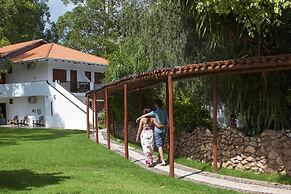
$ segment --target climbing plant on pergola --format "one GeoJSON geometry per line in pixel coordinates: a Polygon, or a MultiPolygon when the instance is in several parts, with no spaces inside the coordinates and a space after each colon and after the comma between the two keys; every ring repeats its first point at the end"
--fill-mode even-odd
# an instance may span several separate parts
{"type": "Polygon", "coordinates": [[[127,110],[128,104],[127,100],[128,92],[145,88],[164,82],[166,83],[169,120],[169,134],[170,138],[169,145],[169,160],[170,176],[174,177],[174,130],[173,107],[173,89],[172,85],[173,81],[194,77],[208,75],[212,76],[212,92],[213,118],[212,122],[213,144],[213,150],[212,154],[213,162],[212,168],[217,171],[217,77],[226,75],[227,74],[250,73],[286,70],[291,70],[291,54],[285,54],[287,55],[264,56],[254,57],[238,60],[231,60],[207,62],[196,64],[188,64],[188,65],[171,68],[163,68],[148,72],[129,75],[118,80],[109,83],[96,90],[93,90],[86,93],[87,105],[87,133],[89,139],[90,133],[89,116],[89,101],[93,100],[93,126],[96,130],[96,143],[98,143],[98,126],[97,99],[104,99],[105,119],[107,134],[107,145],[110,150],[110,134],[108,110],[108,98],[115,95],[124,93],[124,136],[125,158],[128,158],[128,115],[127,110]]]}

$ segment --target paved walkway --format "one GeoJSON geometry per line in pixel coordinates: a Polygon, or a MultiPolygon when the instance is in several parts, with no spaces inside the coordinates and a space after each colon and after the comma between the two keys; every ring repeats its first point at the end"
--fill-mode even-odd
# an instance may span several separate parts
{"type": "MultiPolygon", "coordinates": [[[[266,193],[287,194],[291,194],[291,186],[287,185],[283,185],[274,183],[260,181],[256,181],[245,179],[230,177],[202,171],[180,165],[175,163],[175,170],[174,170],[176,178],[181,179],[190,180],[194,182],[204,184],[221,188],[233,190],[241,192],[250,193],[266,193]]],[[[163,166],[157,165],[152,168],[147,168],[145,164],[144,157],[143,153],[139,150],[129,146],[129,156],[131,161],[140,165],[152,171],[165,174],[169,174],[169,166],[163,166]]],[[[117,142],[111,140],[111,150],[112,150],[124,156],[124,146],[117,142]]],[[[106,130],[99,130],[99,142],[102,144],[107,144],[106,137],[106,130]]],[[[91,138],[94,142],[96,138],[95,135],[91,135],[91,138]]]]}

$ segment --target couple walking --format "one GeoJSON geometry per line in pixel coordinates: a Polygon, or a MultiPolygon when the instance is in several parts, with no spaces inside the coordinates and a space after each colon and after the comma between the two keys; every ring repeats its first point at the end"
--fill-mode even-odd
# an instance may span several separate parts
{"type": "Polygon", "coordinates": [[[154,149],[154,142],[158,149],[159,155],[158,160],[157,162],[164,166],[166,165],[163,152],[163,146],[164,146],[167,127],[168,121],[168,117],[167,113],[163,110],[162,109],[162,101],[158,99],[154,101],[154,105],[156,109],[156,110],[151,111],[150,109],[144,109],[143,111],[143,115],[139,117],[136,121],[138,122],[139,120],[139,126],[136,138],[137,143],[140,137],[142,147],[145,154],[146,159],[146,163],[148,167],[152,167],[153,165],[153,157],[152,157],[154,149]]]}

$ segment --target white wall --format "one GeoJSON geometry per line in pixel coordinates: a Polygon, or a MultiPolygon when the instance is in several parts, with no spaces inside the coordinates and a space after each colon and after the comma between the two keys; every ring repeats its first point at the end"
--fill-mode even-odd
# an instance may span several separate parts
{"type": "Polygon", "coordinates": [[[33,104],[29,103],[28,101],[28,97],[24,97],[10,98],[13,100],[13,104],[9,104],[9,99],[5,100],[6,106],[6,119],[8,120],[13,119],[14,116],[17,115],[19,116],[19,119],[23,119],[25,115],[30,116],[35,116],[35,117],[37,120],[40,115],[45,115],[45,97],[43,96],[37,96],[36,98],[36,102],[33,104]],[[38,108],[40,111],[40,113],[38,115],[37,112],[38,108]]]}
{"type": "Polygon", "coordinates": [[[102,73],[106,70],[107,66],[103,65],[91,65],[84,63],[80,63],[82,64],[67,61],[57,60],[50,59],[48,62],[48,79],[51,83],[53,80],[52,81],[53,75],[53,69],[66,69],[67,71],[67,81],[70,81],[70,70],[76,70],[77,72],[77,81],[80,82],[89,82],[89,81],[85,75],[85,71],[87,71],[92,72],[91,75],[92,80],[94,80],[94,74],[93,72],[102,72],[102,73]]]}
{"type": "MultiPolygon", "coordinates": [[[[49,88],[51,96],[51,97],[47,99],[46,106],[46,107],[50,107],[50,106],[52,102],[53,108],[53,116],[48,116],[46,120],[47,121],[46,123],[47,127],[52,127],[54,128],[59,127],[69,129],[81,129],[86,130],[86,106],[75,97],[72,95],[65,96],[52,87],[49,88]],[[73,103],[77,105],[75,105],[71,104],[73,103]]],[[[92,110],[90,110],[90,113],[91,117],[89,117],[89,121],[92,122],[92,110]]],[[[60,90],[61,86],[57,86],[58,90],[60,90]]]]}
{"type": "Polygon", "coordinates": [[[48,85],[46,81],[40,81],[38,82],[30,82],[20,83],[4,84],[0,84],[0,98],[6,97],[9,98],[15,97],[32,96],[45,96],[49,95],[48,90],[48,85]]]}
{"type": "MultiPolygon", "coordinates": [[[[43,96],[37,96],[38,93],[29,93],[32,95],[21,97],[14,96],[10,97],[0,98],[0,103],[6,103],[6,119],[8,120],[12,119],[15,115],[19,115],[19,119],[23,119],[24,116],[31,116],[37,119],[41,115],[45,116],[45,121],[46,127],[51,128],[79,129],[86,130],[86,105],[83,103],[73,95],[61,87],[60,85],[56,84],[56,87],[51,86],[45,82],[35,82],[38,83],[44,83],[46,84],[38,84],[38,86],[42,86],[43,96]],[[36,96],[36,102],[32,104],[28,101],[29,96],[36,96]],[[9,99],[13,99],[13,104],[9,104],[9,99]],[[36,112],[39,108],[40,113],[36,112]]],[[[92,123],[92,110],[90,109],[90,113],[89,122],[92,123]]],[[[34,87],[28,87],[30,91],[34,87]]]]}
{"type": "Polygon", "coordinates": [[[40,61],[36,62],[33,62],[30,69],[27,68],[27,63],[23,63],[23,64],[20,63],[12,64],[12,73],[7,73],[6,76],[6,83],[15,83],[30,82],[35,81],[48,80],[48,63],[45,61],[40,61]]]}
{"type": "Polygon", "coordinates": [[[77,70],[77,81],[82,82],[90,82],[85,75],[85,71],[93,72],[91,74],[92,80],[94,80],[94,72],[103,72],[107,69],[107,65],[90,65],[86,63],[78,63],[62,60],[50,59],[46,60],[31,62],[30,63],[31,68],[28,69],[27,66],[28,63],[20,63],[12,64],[12,73],[6,73],[6,83],[10,83],[27,82],[47,80],[52,83],[53,79],[53,69],[67,69],[67,81],[70,81],[70,70],[77,70]]]}
{"type": "Polygon", "coordinates": [[[86,111],[86,106],[84,102],[86,101],[82,101],[71,93],[64,88],[59,84],[56,81],[54,84],[55,88],[68,98],[72,101],[72,103],[76,105],[82,109],[82,110],[86,111]]]}

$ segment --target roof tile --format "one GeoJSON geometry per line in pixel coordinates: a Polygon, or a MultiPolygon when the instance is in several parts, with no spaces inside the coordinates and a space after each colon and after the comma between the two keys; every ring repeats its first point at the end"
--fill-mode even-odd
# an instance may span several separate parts
{"type": "Polygon", "coordinates": [[[38,42],[42,42],[41,41],[45,42],[44,40],[40,39],[37,40],[29,41],[15,44],[6,46],[0,48],[0,55],[2,55],[2,56],[7,54],[8,53],[12,52],[25,47],[28,46],[29,46],[38,42]]]}
{"type": "Polygon", "coordinates": [[[108,60],[104,59],[104,58],[85,53],[74,49],[69,48],[53,43],[47,43],[41,39],[40,40],[30,41],[11,45],[0,48],[0,55],[5,55],[8,53],[13,52],[22,48],[29,46],[38,42],[42,41],[45,43],[44,44],[20,54],[10,59],[13,62],[22,62],[40,59],[44,59],[48,58],[73,61],[79,62],[90,63],[108,65],[108,60]]]}

